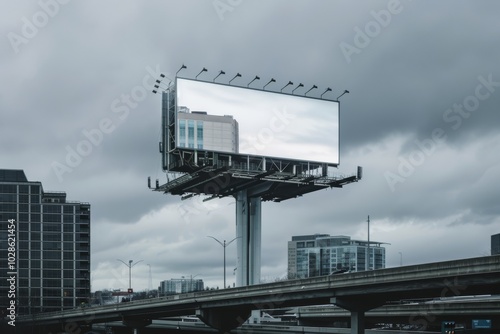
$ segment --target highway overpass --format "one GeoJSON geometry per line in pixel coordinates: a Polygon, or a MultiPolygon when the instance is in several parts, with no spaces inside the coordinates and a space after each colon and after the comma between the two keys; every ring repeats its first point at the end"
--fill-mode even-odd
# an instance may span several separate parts
{"type": "MultiPolygon", "coordinates": [[[[414,325],[422,329],[439,328],[442,321],[455,321],[463,325],[467,328],[472,328],[472,320],[483,319],[489,319],[500,328],[500,295],[492,296],[460,296],[448,298],[424,299],[401,301],[399,303],[389,304],[365,312],[366,322],[373,326],[378,323],[386,323],[414,325]]],[[[337,326],[348,323],[350,318],[350,312],[334,305],[300,307],[291,309],[286,313],[293,313],[297,319],[299,325],[308,326],[337,326]]]]}
{"type": "Polygon", "coordinates": [[[459,295],[479,295],[500,293],[500,255],[498,255],[377,270],[327,276],[234,288],[183,294],[154,299],[89,308],[39,314],[18,317],[17,326],[31,327],[32,333],[45,333],[49,330],[59,331],[70,325],[74,327],[82,327],[101,322],[120,321],[133,328],[140,328],[151,324],[152,320],[167,317],[196,314],[208,325],[221,331],[228,331],[242,325],[249,316],[252,309],[265,309],[295,306],[334,304],[349,311],[351,320],[351,333],[364,333],[364,315],[366,311],[379,307],[390,301],[418,298],[449,297],[459,295]]]}

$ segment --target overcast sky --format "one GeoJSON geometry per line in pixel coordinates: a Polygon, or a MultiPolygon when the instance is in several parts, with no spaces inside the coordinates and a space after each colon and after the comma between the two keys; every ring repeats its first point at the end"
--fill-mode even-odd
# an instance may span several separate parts
{"type": "MultiPolygon", "coordinates": [[[[24,169],[29,180],[42,181],[45,190],[66,191],[68,199],[92,203],[92,290],[126,288],[128,284],[128,268],[116,259],[140,261],[133,269],[133,286],[137,291],[148,288],[148,264],[152,265],[153,289],[163,280],[184,276],[202,278],[208,286],[223,286],[223,248],[207,235],[229,241],[235,237],[235,207],[233,198],[204,202],[198,197],[181,202],[180,197],[149,191],[146,177],[166,182],[157,148],[160,138],[161,96],[151,93],[151,87],[161,72],[172,79],[183,63],[188,67],[181,72],[184,77],[194,78],[204,66],[209,70],[198,77],[210,81],[222,70],[227,73],[216,80],[227,83],[238,71],[243,76],[232,83],[245,86],[258,74],[261,79],[251,85],[260,88],[272,78],[277,80],[265,89],[279,91],[289,81],[305,86],[295,92],[302,95],[310,86],[319,86],[307,95],[317,97],[329,87],[333,90],[324,97],[335,98],[346,89],[351,92],[341,98],[339,173],[353,173],[358,165],[365,167],[363,180],[340,189],[323,190],[280,203],[263,203],[262,278],[268,281],[287,275],[287,242],[294,235],[324,233],[367,239],[367,215],[371,217],[371,239],[386,243],[387,267],[412,264],[489,255],[491,234],[500,233],[500,118],[499,113],[500,99],[500,4],[496,1],[346,1],[250,0],[95,1],[40,0],[4,3],[0,15],[0,29],[3,36],[0,43],[0,168],[24,169]]],[[[234,282],[236,243],[227,246],[227,283],[234,282]]]]}

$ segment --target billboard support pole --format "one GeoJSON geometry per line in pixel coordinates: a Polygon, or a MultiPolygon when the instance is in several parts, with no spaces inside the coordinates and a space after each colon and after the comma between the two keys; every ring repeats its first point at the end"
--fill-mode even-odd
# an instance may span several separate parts
{"type": "Polygon", "coordinates": [[[242,190],[236,193],[236,226],[237,248],[237,259],[236,286],[246,286],[260,283],[261,265],[261,196],[250,197],[247,190],[242,190]]]}

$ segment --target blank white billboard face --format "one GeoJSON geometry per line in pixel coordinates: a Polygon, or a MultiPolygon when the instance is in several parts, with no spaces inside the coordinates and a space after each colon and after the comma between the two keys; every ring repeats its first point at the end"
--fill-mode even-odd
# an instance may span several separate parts
{"type": "Polygon", "coordinates": [[[239,130],[239,154],[265,156],[307,161],[322,162],[335,165],[339,164],[339,105],[338,101],[332,101],[239,87],[198,81],[187,79],[177,78],[176,85],[177,96],[176,100],[178,111],[180,107],[187,107],[191,112],[196,111],[218,116],[231,115],[238,122],[239,130]]]}

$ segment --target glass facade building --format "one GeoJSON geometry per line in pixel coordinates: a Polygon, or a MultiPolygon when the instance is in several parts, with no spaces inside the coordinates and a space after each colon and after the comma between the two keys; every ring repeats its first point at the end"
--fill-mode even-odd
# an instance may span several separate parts
{"type": "Polygon", "coordinates": [[[9,304],[8,293],[9,288],[7,280],[9,270],[8,255],[8,238],[10,233],[7,228],[10,220],[15,221],[16,283],[16,303],[18,314],[28,314],[60,310],[77,307],[82,303],[88,303],[90,295],[90,204],[86,203],[67,201],[65,192],[44,192],[41,182],[27,180],[24,171],[0,169],[0,308],[9,304]]]}
{"type": "Polygon", "coordinates": [[[327,234],[314,234],[316,235],[293,236],[291,241],[288,242],[288,276],[290,279],[299,278],[304,278],[327,275],[338,270],[353,271],[359,271],[385,268],[385,248],[381,246],[381,242],[369,241],[353,240],[347,236],[331,236],[327,234]],[[366,258],[370,258],[367,264],[366,258]]]}
{"type": "Polygon", "coordinates": [[[500,233],[491,236],[491,255],[500,255],[500,233]]]}
{"type": "Polygon", "coordinates": [[[179,279],[173,279],[167,280],[160,282],[159,291],[160,296],[184,293],[196,291],[200,291],[204,290],[204,284],[202,279],[181,278],[179,279]]]}
{"type": "Polygon", "coordinates": [[[198,149],[212,151],[238,153],[239,149],[239,131],[238,122],[233,117],[228,115],[222,116],[212,115],[208,115],[207,112],[195,111],[191,112],[189,108],[181,106],[177,114],[178,120],[178,139],[177,146],[183,148],[198,149]]]}

